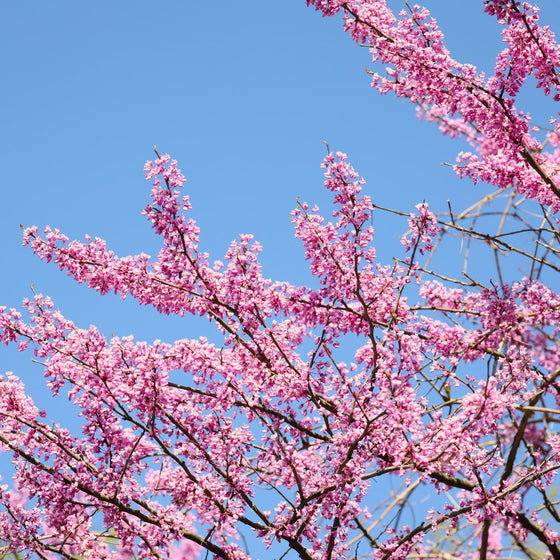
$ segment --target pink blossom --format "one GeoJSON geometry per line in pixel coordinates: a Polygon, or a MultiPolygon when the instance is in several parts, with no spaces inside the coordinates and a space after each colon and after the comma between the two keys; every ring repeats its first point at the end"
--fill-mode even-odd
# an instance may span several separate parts
{"type": "MultiPolygon", "coordinates": [[[[531,74],[544,94],[558,100],[558,50],[551,30],[539,24],[538,10],[525,2],[485,1],[486,11],[499,20],[506,45],[490,78],[450,57],[441,31],[427,9],[415,5],[395,16],[383,0],[307,0],[326,17],[342,12],[345,28],[385,69],[371,72],[374,88],[416,102],[422,117],[437,123],[444,134],[465,137],[474,151],[460,153],[455,169],[460,176],[514,190],[542,205],[545,226],[527,228],[552,238],[544,259],[523,249],[512,250],[531,271],[508,283],[449,277],[427,269],[417,258],[435,250],[436,238],[458,225],[435,216],[424,201],[408,219],[409,233],[402,238],[404,249],[392,262],[381,261],[374,245],[377,208],[363,180],[342,152],[329,153],[322,163],[325,187],[333,198],[333,208],[326,217],[317,206],[300,201],[290,217],[313,279],[310,286],[273,281],[263,275],[260,243],[247,233],[232,241],[222,259],[213,262],[200,247],[199,230],[178,164],[167,154],[145,164],[145,176],[152,186],[144,214],[162,243],[158,255],[117,256],[104,240],[86,235],[83,241],[72,240],[56,229],[25,228],[22,240],[36,255],[102,295],[112,292],[168,315],[203,317],[216,327],[215,343],[203,338],[145,342],[130,336],[105,336],[94,325],[84,330],[63,316],[49,297],[39,294],[23,302],[24,312],[0,307],[0,341],[32,354],[42,364],[46,387],[56,399],[68,399],[81,418],[79,434],[49,421],[48,411],[39,410],[13,372],[0,376],[0,449],[14,466],[14,475],[0,486],[0,540],[3,552],[45,558],[132,558],[189,560],[204,555],[231,560],[250,559],[244,536],[257,539],[277,557],[290,553],[305,560],[332,560],[358,556],[357,543],[371,547],[362,554],[372,558],[498,558],[513,548],[522,552],[538,543],[549,557],[560,558],[560,535],[550,520],[559,516],[550,494],[560,466],[560,441],[556,427],[560,396],[560,295],[533,272],[538,264],[557,272],[555,230],[549,215],[560,209],[558,127],[549,132],[547,143],[535,139],[531,117],[516,108],[517,93],[531,74]],[[412,516],[402,513],[415,503],[417,487],[431,500],[412,516]],[[387,495],[379,491],[384,487],[399,488],[387,495]]],[[[471,228],[470,239],[487,238],[471,228]]]]}

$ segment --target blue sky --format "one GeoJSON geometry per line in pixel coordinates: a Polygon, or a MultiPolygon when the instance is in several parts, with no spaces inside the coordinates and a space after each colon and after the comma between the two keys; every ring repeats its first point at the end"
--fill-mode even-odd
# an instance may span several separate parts
{"type": "MultiPolygon", "coordinates": [[[[96,323],[105,334],[134,334],[140,339],[197,337],[207,326],[175,318],[158,318],[154,312],[110,296],[103,298],[72,281],[53,266],[39,262],[28,248],[22,248],[20,224],[57,227],[74,239],[87,233],[104,238],[118,254],[157,253],[159,242],[140,213],[146,202],[150,185],[143,180],[143,163],[153,157],[153,145],[175,157],[188,180],[187,186],[202,233],[201,246],[219,260],[232,239],[242,233],[253,233],[263,245],[264,273],[276,279],[303,282],[308,278],[301,248],[294,239],[289,217],[297,198],[318,203],[327,214],[329,197],[322,187],[321,161],[328,141],[332,149],[344,151],[368,182],[367,191],[377,203],[410,212],[416,203],[426,200],[435,208],[444,208],[449,197],[456,208],[483,195],[485,189],[457,179],[443,161],[453,161],[460,146],[442,137],[433,126],[416,120],[410,104],[372,91],[364,69],[369,63],[368,51],[355,45],[341,30],[340,19],[323,19],[302,0],[226,2],[136,1],[87,3],[64,0],[46,3],[7,2],[2,7],[1,52],[4,83],[1,96],[1,151],[3,158],[1,240],[3,263],[0,273],[0,305],[19,307],[23,298],[31,295],[31,283],[37,291],[51,295],[64,314],[83,327],[96,323]]],[[[490,71],[501,44],[496,22],[482,13],[482,3],[435,0],[427,3],[449,39],[452,56],[490,71]]],[[[376,238],[381,257],[389,261],[406,226],[389,228],[379,215],[376,238]]],[[[12,350],[1,352],[2,370],[13,369],[28,381],[39,373],[26,356],[22,362],[12,350]]],[[[542,19],[560,30],[560,7],[556,0],[543,1],[542,19]]]]}

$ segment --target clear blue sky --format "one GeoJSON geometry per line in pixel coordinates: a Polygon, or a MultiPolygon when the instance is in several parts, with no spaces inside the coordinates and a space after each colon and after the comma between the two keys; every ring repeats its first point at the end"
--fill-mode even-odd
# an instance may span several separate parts
{"type": "MultiPolygon", "coordinates": [[[[155,313],[111,296],[102,298],[70,280],[54,266],[39,262],[28,248],[22,248],[19,224],[57,227],[73,238],[87,233],[104,238],[118,254],[158,251],[158,240],[141,214],[150,186],[143,180],[143,162],[153,157],[153,144],[176,158],[189,181],[187,186],[202,233],[202,247],[221,259],[230,240],[241,233],[253,233],[263,244],[265,273],[277,279],[303,281],[308,277],[300,248],[294,240],[289,216],[298,196],[329,211],[319,166],[326,152],[323,139],[334,149],[344,151],[368,182],[368,191],[377,203],[409,211],[422,199],[441,209],[450,197],[456,207],[483,194],[484,188],[458,181],[442,161],[453,161],[460,146],[442,138],[433,126],[415,120],[410,104],[372,92],[364,69],[369,63],[368,51],[353,44],[341,30],[340,19],[324,19],[301,0],[247,0],[242,3],[219,0],[211,2],[161,1],[80,2],[61,0],[53,2],[3,2],[0,35],[4,84],[1,93],[2,217],[0,221],[3,264],[0,270],[0,305],[19,307],[33,282],[37,291],[50,294],[66,316],[85,328],[92,322],[108,335],[133,333],[140,339],[196,337],[202,332],[196,323],[169,317],[159,321],[155,313]]],[[[482,1],[433,0],[427,3],[448,36],[453,57],[491,71],[495,54],[501,49],[498,25],[482,12],[482,1]]],[[[397,230],[378,226],[376,239],[382,256],[388,260],[405,226],[397,230]]],[[[1,370],[12,369],[27,380],[26,370],[38,374],[37,367],[3,349],[1,370]]],[[[560,2],[543,0],[542,18],[560,31],[560,2]]]]}

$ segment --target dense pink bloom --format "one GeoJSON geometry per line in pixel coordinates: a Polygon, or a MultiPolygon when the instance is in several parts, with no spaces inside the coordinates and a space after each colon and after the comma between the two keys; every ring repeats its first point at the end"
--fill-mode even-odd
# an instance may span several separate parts
{"type": "MultiPolygon", "coordinates": [[[[560,295],[530,273],[516,281],[484,284],[422,273],[442,231],[459,225],[439,220],[424,201],[410,214],[400,253],[389,263],[380,262],[374,246],[375,205],[366,193],[366,184],[342,153],[329,153],[322,164],[326,187],[333,195],[333,209],[327,217],[315,206],[300,202],[290,216],[315,283],[308,287],[265,279],[259,259],[261,245],[249,234],[231,242],[222,260],[212,263],[199,246],[199,232],[177,163],[165,154],[145,164],[145,176],[152,183],[151,198],[143,213],[161,239],[159,255],[118,256],[98,237],[75,242],[54,228],[24,230],[24,242],[40,257],[101,294],[116,293],[167,314],[208,318],[218,330],[215,344],[204,338],[146,343],[129,336],[107,338],[94,327],[83,330],[64,317],[49,298],[40,294],[24,302],[26,316],[13,309],[0,308],[0,341],[31,350],[44,367],[46,385],[54,396],[70,399],[83,420],[79,435],[48,421],[48,411],[38,411],[19,379],[10,372],[0,378],[0,450],[12,458],[16,474],[0,486],[0,541],[10,553],[47,558],[133,558],[189,560],[203,555],[234,560],[251,558],[242,540],[250,534],[280,557],[289,551],[303,560],[332,560],[358,556],[356,542],[372,548],[362,552],[372,558],[496,558],[537,544],[547,558],[560,558],[560,536],[552,520],[560,517],[548,494],[560,465],[560,439],[556,431],[560,368],[560,295]],[[414,517],[404,513],[418,487],[431,499],[414,517]],[[382,494],[382,485],[400,484],[398,492],[382,494]]],[[[375,89],[413,100],[423,117],[438,123],[444,133],[467,138],[474,152],[460,154],[455,170],[462,176],[515,190],[544,206],[548,234],[554,233],[548,213],[560,210],[557,180],[560,137],[556,127],[544,142],[533,138],[530,118],[514,106],[520,86],[532,74],[542,92],[558,101],[559,52],[550,29],[540,26],[536,7],[513,1],[486,1],[486,11],[499,19],[506,45],[490,78],[451,58],[435,19],[418,5],[395,16],[382,0],[307,0],[327,17],[342,11],[345,29],[386,68],[372,76],[375,89]]],[[[471,238],[505,248],[504,241],[470,230],[471,238]]],[[[519,249],[531,268],[546,261],[519,249]]]]}

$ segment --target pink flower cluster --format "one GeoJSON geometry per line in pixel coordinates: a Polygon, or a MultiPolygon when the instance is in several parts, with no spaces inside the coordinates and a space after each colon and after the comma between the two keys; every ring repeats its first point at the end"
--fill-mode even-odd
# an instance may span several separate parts
{"type": "MultiPolygon", "coordinates": [[[[263,279],[258,258],[260,246],[247,235],[232,243],[222,264],[209,265],[207,255],[198,251],[198,228],[182,214],[191,208],[179,195],[184,179],[168,156],[146,165],[147,178],[153,179],[152,203],[144,211],[164,241],[155,261],[146,255],[118,258],[98,239],[72,243],[56,230],[25,230],[25,240],[41,258],[54,261],[69,274],[97,290],[128,295],[165,313],[207,315],[224,336],[221,347],[202,339],[146,344],[130,337],[106,339],[96,328],[80,329],[57,312],[49,299],[40,295],[25,303],[30,322],[13,310],[0,312],[1,340],[32,348],[44,363],[47,385],[55,396],[64,390],[84,419],[81,437],[46,422],[12,373],[1,381],[0,441],[7,452],[12,452],[17,471],[14,485],[25,498],[15,502],[12,490],[1,495],[0,536],[15,551],[28,551],[54,558],[57,554],[114,559],[133,554],[143,558],[192,558],[198,547],[206,548],[217,558],[247,558],[236,541],[243,526],[267,544],[295,550],[302,558],[344,558],[358,518],[368,515],[370,481],[394,473],[439,490],[457,488],[463,495],[458,508],[432,514],[426,525],[394,532],[387,526],[374,557],[402,558],[419,547],[429,529],[459,518],[477,525],[489,516],[515,531],[524,526],[508,503],[520,504],[522,489],[536,482],[551,485],[558,458],[547,447],[545,425],[523,435],[534,462],[528,470],[508,468],[511,456],[517,456],[515,424],[504,420],[512,416],[523,424],[524,404],[549,393],[556,396],[551,376],[560,366],[547,338],[557,336],[560,297],[536,282],[524,281],[501,291],[466,292],[431,282],[421,287],[427,308],[475,321],[473,329],[412,312],[403,293],[415,267],[380,265],[372,247],[371,200],[361,193],[364,183],[341,153],[325,158],[325,186],[334,193],[333,224],[302,202],[291,216],[320,287],[316,290],[263,279]],[[494,375],[487,381],[458,373],[457,364],[489,358],[497,360],[494,375]],[[435,402],[428,388],[435,383],[446,386],[450,397],[435,402]],[[499,472],[504,480],[490,492],[486,488],[499,472]],[[354,347],[354,362],[339,359],[354,347]],[[111,530],[111,536],[97,528],[99,522],[111,530]]],[[[424,203],[408,222],[413,233],[407,248],[429,249],[438,225],[424,203]]]]}
{"type": "Polygon", "coordinates": [[[411,101],[419,106],[421,116],[439,123],[443,132],[455,136],[465,136],[474,146],[478,153],[460,152],[455,168],[458,176],[471,178],[475,182],[483,181],[501,188],[515,187],[522,194],[553,208],[556,213],[560,208],[560,191],[558,171],[558,154],[545,150],[549,137],[541,141],[532,135],[532,125],[529,115],[517,109],[515,103],[521,87],[531,75],[545,95],[552,94],[555,101],[560,100],[560,49],[550,28],[539,25],[538,8],[524,2],[509,0],[486,0],[485,12],[496,17],[504,28],[503,39],[507,46],[498,57],[494,75],[487,78],[473,66],[455,61],[445,46],[443,34],[426,8],[415,5],[395,16],[384,0],[307,0],[307,5],[313,5],[327,17],[342,10],[346,29],[355,41],[370,47],[374,62],[381,63],[385,69],[383,73],[372,72],[372,86],[382,93],[392,92],[411,101]]]}
{"type": "MultiPolygon", "coordinates": [[[[145,165],[146,178],[152,182],[151,200],[143,212],[162,241],[159,255],[116,256],[98,237],[73,242],[56,229],[26,228],[23,241],[43,260],[52,261],[74,279],[103,294],[114,292],[165,314],[202,316],[216,325],[216,343],[203,338],[146,343],[129,336],[106,337],[94,327],[80,329],[60,313],[49,298],[39,294],[24,303],[27,319],[17,310],[0,308],[0,341],[33,351],[44,368],[46,386],[56,398],[66,395],[83,420],[79,434],[48,421],[48,411],[39,411],[12,372],[0,378],[0,451],[11,458],[16,474],[0,488],[0,551],[30,557],[123,560],[127,558],[191,560],[202,553],[228,560],[249,560],[252,552],[242,542],[249,534],[280,557],[290,554],[304,560],[341,560],[357,553],[356,542],[372,548],[366,555],[375,559],[498,557],[512,547],[524,551],[538,543],[543,558],[560,558],[560,534],[550,519],[560,518],[550,495],[560,463],[560,439],[555,428],[560,404],[560,294],[529,277],[501,286],[425,281],[417,288],[419,257],[432,250],[439,224],[424,202],[411,214],[402,252],[390,265],[379,262],[373,243],[373,203],[364,191],[365,183],[342,153],[329,154],[323,162],[326,188],[332,193],[334,208],[329,218],[302,201],[290,216],[315,281],[314,288],[265,279],[259,260],[261,246],[249,234],[232,241],[222,261],[211,262],[199,246],[199,230],[182,189],[186,179],[167,154],[145,165]],[[419,487],[432,502],[413,517],[405,513],[419,487]],[[400,491],[381,497],[380,487],[401,483],[400,491]],[[472,555],[456,546],[467,542],[478,548],[472,555]]],[[[560,207],[555,178],[557,153],[549,153],[529,134],[529,120],[513,104],[520,85],[532,72],[543,90],[557,95],[557,51],[550,31],[539,26],[536,8],[514,1],[486,2],[487,11],[501,20],[507,45],[490,80],[450,58],[440,31],[426,9],[415,7],[395,17],[383,0],[307,0],[327,16],[342,10],[346,29],[389,69],[373,78],[376,89],[410,98],[448,133],[467,135],[479,154],[463,155],[457,172],[502,187],[514,187],[556,212],[560,207]]]]}
{"type": "Polygon", "coordinates": [[[433,250],[433,241],[440,231],[436,216],[430,212],[426,203],[421,203],[416,206],[420,214],[412,214],[408,222],[411,233],[411,237],[403,236],[400,241],[405,248],[406,252],[413,251],[413,255],[416,250],[422,255],[433,250]]]}

